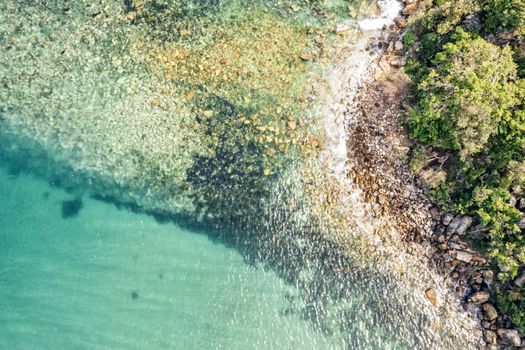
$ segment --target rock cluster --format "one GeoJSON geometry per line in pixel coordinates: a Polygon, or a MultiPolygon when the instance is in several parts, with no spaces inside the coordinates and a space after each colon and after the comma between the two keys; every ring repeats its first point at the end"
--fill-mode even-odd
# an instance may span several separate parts
{"type": "MultiPolygon", "coordinates": [[[[496,272],[489,267],[486,259],[477,252],[469,248],[468,244],[462,239],[467,236],[472,236],[488,230],[480,225],[473,226],[474,220],[469,216],[455,216],[449,213],[444,213],[436,224],[434,230],[434,234],[431,240],[435,252],[433,258],[440,271],[454,281],[455,288],[459,296],[463,296],[464,305],[466,309],[477,313],[481,325],[483,329],[483,337],[489,349],[507,348],[511,346],[525,349],[525,337],[516,330],[507,316],[500,313],[494,305],[495,298],[492,287],[496,272]]],[[[514,280],[513,284],[519,288],[525,281],[525,273],[514,280]]]]}
{"type": "MultiPolygon", "coordinates": [[[[497,271],[491,269],[486,258],[469,247],[465,237],[481,237],[488,234],[489,228],[476,224],[472,217],[442,212],[425,193],[421,184],[408,165],[408,151],[411,144],[407,139],[406,132],[399,121],[404,112],[404,100],[407,89],[406,79],[398,69],[406,62],[406,54],[401,31],[407,26],[407,17],[417,12],[419,2],[415,0],[406,0],[403,15],[395,19],[396,26],[389,29],[387,37],[382,41],[374,43],[376,49],[381,50],[382,54],[378,62],[375,80],[363,85],[353,104],[359,106],[356,119],[350,125],[348,147],[353,168],[349,175],[363,192],[364,199],[371,204],[373,213],[378,217],[386,218],[411,243],[419,243],[423,246],[429,245],[428,256],[441,274],[447,276],[446,283],[455,290],[464,308],[478,317],[483,331],[483,337],[488,349],[525,349],[525,336],[514,329],[510,318],[497,310],[492,285],[497,271]]],[[[507,288],[522,288],[525,284],[525,273],[521,273],[507,288]]],[[[435,307],[438,303],[434,290],[429,287],[425,292],[426,297],[435,307]]],[[[521,210],[525,210],[525,197],[516,195],[515,206],[521,210]]]]}

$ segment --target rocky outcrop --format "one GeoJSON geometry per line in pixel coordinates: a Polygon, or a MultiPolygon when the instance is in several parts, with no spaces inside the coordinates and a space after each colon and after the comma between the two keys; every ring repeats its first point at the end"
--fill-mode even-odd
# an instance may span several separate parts
{"type": "MultiPolygon", "coordinates": [[[[411,144],[399,119],[405,111],[404,99],[407,91],[407,80],[399,69],[406,61],[402,30],[406,25],[406,17],[415,13],[418,7],[418,1],[407,0],[403,15],[395,19],[396,27],[390,29],[388,37],[374,44],[374,49],[381,49],[384,53],[378,61],[378,71],[374,81],[364,85],[357,96],[358,116],[349,128],[348,148],[352,162],[352,169],[349,175],[362,191],[365,201],[371,204],[372,212],[379,217],[389,218],[392,225],[401,233],[408,243],[429,244],[428,255],[439,272],[446,277],[445,281],[456,293],[463,307],[479,319],[484,341],[489,349],[505,349],[511,347],[525,347],[524,336],[514,329],[510,319],[496,308],[493,287],[496,272],[491,268],[486,257],[471,248],[464,237],[484,238],[491,229],[478,223],[470,216],[443,212],[426,194],[422,185],[408,165],[408,151],[411,144]]],[[[439,302],[433,289],[429,288],[425,290],[426,299],[435,307],[439,302]]],[[[525,284],[525,272],[510,284],[520,289],[525,284]]],[[[525,197],[516,197],[516,207],[525,207],[525,197]]],[[[471,18],[464,25],[475,26],[475,18],[471,18]]],[[[525,230],[525,216],[522,225],[525,230]]]]}

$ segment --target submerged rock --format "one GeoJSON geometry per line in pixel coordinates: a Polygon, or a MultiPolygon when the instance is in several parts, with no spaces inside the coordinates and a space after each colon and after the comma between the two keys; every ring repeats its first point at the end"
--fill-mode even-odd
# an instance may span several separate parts
{"type": "Polygon", "coordinates": [[[76,199],[72,200],[64,201],[62,203],[62,218],[66,219],[74,217],[78,215],[83,206],[83,204],[82,199],[76,199]]]}

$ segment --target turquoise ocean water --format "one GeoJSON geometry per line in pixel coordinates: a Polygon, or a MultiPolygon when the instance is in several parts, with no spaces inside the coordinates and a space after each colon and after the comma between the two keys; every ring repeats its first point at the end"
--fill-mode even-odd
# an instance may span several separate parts
{"type": "Polygon", "coordinates": [[[330,348],[343,344],[342,339],[324,336],[307,322],[288,310],[298,290],[286,284],[271,271],[246,263],[238,251],[210,239],[207,235],[182,228],[172,223],[160,223],[151,217],[117,208],[113,205],[83,197],[81,209],[64,217],[63,202],[73,200],[73,196],[27,174],[11,174],[3,167],[0,176],[0,349],[275,349],[311,349],[330,348]]]}

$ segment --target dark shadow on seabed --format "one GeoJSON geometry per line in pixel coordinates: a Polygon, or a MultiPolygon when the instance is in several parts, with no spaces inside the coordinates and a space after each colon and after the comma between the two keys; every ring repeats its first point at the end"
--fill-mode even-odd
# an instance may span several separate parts
{"type": "Polygon", "coordinates": [[[292,213],[276,209],[239,218],[235,222],[199,221],[188,215],[173,215],[168,213],[146,210],[133,203],[124,203],[116,198],[91,192],[89,187],[73,171],[64,169],[53,174],[51,170],[60,168],[48,159],[42,163],[29,154],[15,158],[3,152],[0,161],[2,166],[47,177],[51,185],[62,188],[78,199],[86,195],[114,205],[119,209],[152,216],[157,222],[167,225],[174,224],[197,233],[205,235],[214,242],[239,251],[247,264],[263,266],[276,272],[279,277],[299,290],[297,296],[286,295],[290,307],[281,311],[281,316],[297,315],[326,337],[341,337],[349,349],[380,348],[385,341],[399,344],[399,348],[424,348],[422,339],[434,337],[426,332],[429,321],[425,315],[411,311],[407,306],[413,302],[402,293],[397,294],[395,289],[397,284],[388,274],[383,274],[379,266],[377,270],[357,269],[350,259],[339,253],[344,249],[321,238],[313,226],[296,229],[292,213]],[[382,335],[365,339],[353,327],[364,322],[382,335]],[[33,168],[30,164],[48,164],[46,172],[33,168]],[[262,223],[255,228],[253,222],[262,223]]]}

